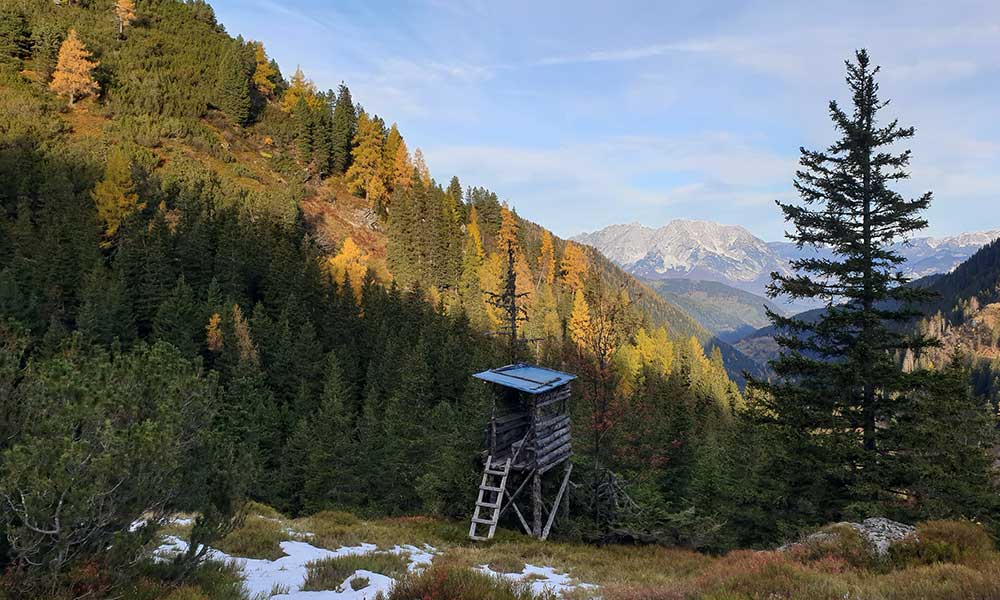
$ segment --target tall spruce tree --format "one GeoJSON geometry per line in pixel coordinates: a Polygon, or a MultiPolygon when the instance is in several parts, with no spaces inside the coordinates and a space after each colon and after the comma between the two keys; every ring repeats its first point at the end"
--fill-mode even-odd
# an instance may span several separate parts
{"type": "Polygon", "coordinates": [[[887,103],[879,99],[876,73],[865,50],[859,50],[854,63],[847,61],[847,83],[852,95],[853,111],[847,112],[832,100],[828,108],[839,138],[825,151],[802,150],[795,183],[802,204],[777,203],[795,229],[788,237],[799,246],[829,247],[832,257],[809,256],[792,261],[793,276],[774,273],[769,295],[826,302],[824,313],[814,321],[768,313],[780,333],[776,338],[784,353],[771,364],[778,378],[774,383],[751,381],[752,389],[763,391],[762,421],[776,425],[796,458],[795,474],[799,517],[805,522],[840,518],[846,512],[869,513],[898,496],[906,447],[892,447],[898,436],[892,434],[905,397],[921,385],[923,375],[904,373],[894,357],[908,350],[916,351],[933,343],[929,338],[905,334],[902,326],[916,315],[909,305],[927,298],[927,292],[905,285],[907,280],[898,267],[904,260],[892,246],[927,225],[920,213],[931,203],[931,193],[907,200],[889,186],[908,177],[909,150],[893,151],[893,145],[914,136],[913,127],[901,127],[895,119],[880,125],[878,116],[887,103]]]}
{"type": "Polygon", "coordinates": [[[351,97],[350,91],[346,85],[342,84],[338,88],[337,100],[334,108],[332,128],[332,165],[335,173],[345,173],[351,161],[351,151],[357,127],[357,112],[351,97]]]}
{"type": "Polygon", "coordinates": [[[219,107],[237,123],[242,126],[250,124],[252,104],[250,93],[250,81],[254,63],[247,64],[245,58],[246,50],[241,44],[234,44],[226,53],[220,64],[220,68],[217,94],[219,107]]]}

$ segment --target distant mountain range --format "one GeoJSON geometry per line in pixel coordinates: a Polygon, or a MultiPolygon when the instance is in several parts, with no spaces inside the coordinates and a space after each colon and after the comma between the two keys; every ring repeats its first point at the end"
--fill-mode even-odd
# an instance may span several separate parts
{"type": "MultiPolygon", "coordinates": [[[[638,223],[613,225],[592,233],[586,233],[573,237],[574,241],[592,246],[630,273],[642,279],[653,280],[678,278],[717,281],[754,294],[762,295],[772,272],[789,273],[789,260],[818,252],[812,249],[800,250],[789,242],[765,242],[741,226],[719,224],[715,222],[677,219],[659,228],[647,227],[638,223]]],[[[904,269],[913,278],[951,271],[983,246],[1000,236],[1000,229],[939,238],[929,237],[916,238],[896,249],[908,260],[904,269]]]]}

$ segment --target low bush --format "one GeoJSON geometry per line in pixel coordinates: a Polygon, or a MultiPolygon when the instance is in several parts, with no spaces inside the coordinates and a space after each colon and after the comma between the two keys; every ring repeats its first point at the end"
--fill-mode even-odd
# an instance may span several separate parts
{"type": "Polygon", "coordinates": [[[422,573],[408,575],[399,580],[385,600],[556,600],[556,596],[548,591],[539,595],[532,592],[530,585],[510,581],[500,577],[491,576],[475,570],[448,564],[437,564],[422,573]]]}
{"type": "Polygon", "coordinates": [[[945,521],[929,521],[918,524],[914,535],[891,546],[890,551],[890,558],[893,565],[898,568],[917,565],[925,565],[937,563],[969,563],[986,561],[996,556],[996,549],[993,541],[981,525],[966,521],[945,521]]]}
{"type": "Polygon", "coordinates": [[[302,589],[308,591],[334,590],[341,586],[345,580],[359,570],[364,570],[394,578],[399,578],[407,572],[409,561],[407,555],[387,552],[371,552],[360,555],[349,555],[315,561],[307,563],[307,574],[302,589]]]}

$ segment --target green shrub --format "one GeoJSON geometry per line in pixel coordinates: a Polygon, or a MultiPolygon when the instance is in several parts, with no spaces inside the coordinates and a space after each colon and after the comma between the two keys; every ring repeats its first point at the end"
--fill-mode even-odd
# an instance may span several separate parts
{"type": "Polygon", "coordinates": [[[926,521],[917,525],[915,535],[892,545],[890,549],[890,558],[893,565],[899,567],[940,563],[963,563],[983,561],[995,557],[996,553],[994,542],[981,525],[966,521],[941,521],[926,521]]]}

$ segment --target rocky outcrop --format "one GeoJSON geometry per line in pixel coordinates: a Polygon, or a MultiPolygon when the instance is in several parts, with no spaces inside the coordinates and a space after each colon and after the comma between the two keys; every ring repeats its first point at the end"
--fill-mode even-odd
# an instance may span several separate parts
{"type": "Polygon", "coordinates": [[[884,518],[879,517],[865,519],[861,524],[855,523],[846,524],[857,530],[868,542],[874,550],[877,556],[881,557],[887,554],[891,545],[915,533],[914,527],[884,518]]]}
{"type": "Polygon", "coordinates": [[[822,530],[808,535],[801,542],[780,546],[777,551],[789,551],[811,546],[816,546],[824,544],[833,540],[839,535],[838,530],[848,527],[858,532],[862,538],[866,541],[872,552],[877,558],[885,557],[888,553],[891,545],[913,535],[915,531],[914,527],[882,517],[866,518],[862,523],[844,522],[824,527],[822,530]]]}

